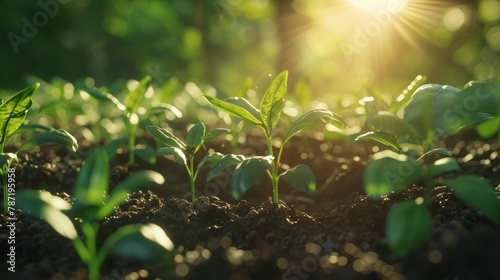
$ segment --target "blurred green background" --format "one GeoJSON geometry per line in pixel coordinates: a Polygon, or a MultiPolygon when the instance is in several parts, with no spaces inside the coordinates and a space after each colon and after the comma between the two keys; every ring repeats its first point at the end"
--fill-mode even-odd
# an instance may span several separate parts
{"type": "Polygon", "coordinates": [[[270,81],[269,77],[285,69],[290,71],[290,87],[302,78],[311,85],[313,98],[330,104],[356,102],[343,97],[350,95],[367,96],[366,88],[371,86],[397,96],[418,74],[427,75],[427,82],[460,86],[473,79],[495,79],[500,76],[500,0],[461,1],[395,0],[344,0],[334,1],[312,0],[194,0],[190,1],[130,0],[41,0],[37,1],[3,1],[0,29],[3,38],[0,47],[0,88],[18,90],[26,84],[27,74],[47,80],[57,76],[72,82],[89,77],[94,78],[96,86],[109,85],[119,80],[140,79],[148,73],[159,86],[170,78],[177,77],[182,84],[192,81],[199,85],[210,85],[226,96],[232,95],[248,77],[253,77],[255,89],[264,88],[270,81]]]}

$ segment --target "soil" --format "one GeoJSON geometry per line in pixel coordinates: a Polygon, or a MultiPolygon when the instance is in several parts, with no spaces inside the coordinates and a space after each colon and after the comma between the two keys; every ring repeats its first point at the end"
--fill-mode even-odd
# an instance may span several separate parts
{"type": "MultiPolygon", "coordinates": [[[[196,203],[188,202],[190,195],[184,168],[165,158],[159,158],[156,164],[150,165],[140,160],[133,167],[126,166],[127,152],[122,150],[111,161],[112,173],[110,183],[112,188],[131,173],[146,169],[162,172],[167,182],[161,186],[150,187],[130,195],[126,202],[117,208],[114,214],[103,221],[99,235],[99,242],[119,227],[132,223],[156,223],[165,230],[176,246],[170,262],[139,262],[109,256],[102,268],[102,279],[273,279],[294,280],[319,279],[497,279],[500,274],[500,227],[466,206],[444,187],[435,188],[431,204],[435,228],[432,239],[418,251],[403,258],[395,258],[389,251],[385,238],[385,217],[395,202],[422,196],[424,189],[416,185],[401,193],[393,194],[381,200],[371,200],[364,195],[362,187],[363,170],[373,153],[381,149],[373,143],[343,143],[310,136],[295,139],[286,148],[282,162],[290,165],[307,164],[315,171],[318,187],[314,195],[308,196],[285,185],[280,185],[280,202],[275,204],[270,200],[271,190],[267,177],[251,188],[242,201],[234,201],[228,194],[230,169],[208,183],[203,182],[206,169],[199,176],[196,203]]],[[[86,269],[68,240],[59,235],[45,222],[27,217],[18,211],[16,225],[16,274],[8,272],[5,260],[0,267],[0,279],[86,279],[86,269]]],[[[92,146],[81,142],[81,148],[75,153],[53,146],[45,146],[20,155],[20,161],[15,164],[18,191],[24,188],[43,189],[69,200],[71,190],[83,160],[92,146]]],[[[461,139],[479,139],[472,131],[451,138],[441,145],[448,148],[460,162],[463,172],[477,174],[490,181],[500,195],[498,139],[483,141],[461,139]]],[[[246,154],[261,153],[262,139],[257,135],[250,134],[242,150],[246,154]]],[[[4,255],[9,249],[8,240],[7,215],[1,214],[0,250],[4,255]]],[[[229,144],[223,141],[206,147],[206,151],[230,152],[229,144]]]]}

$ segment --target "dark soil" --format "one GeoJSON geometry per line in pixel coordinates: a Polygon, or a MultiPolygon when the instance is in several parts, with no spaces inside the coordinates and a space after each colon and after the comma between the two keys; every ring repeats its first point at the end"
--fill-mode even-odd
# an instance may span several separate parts
{"type": "MultiPolygon", "coordinates": [[[[316,173],[318,188],[314,196],[308,196],[285,185],[280,185],[280,204],[275,204],[270,200],[271,188],[267,179],[263,179],[248,192],[242,201],[236,202],[228,195],[229,170],[206,184],[201,181],[205,174],[200,174],[197,201],[193,204],[186,200],[190,195],[183,167],[161,157],[153,167],[140,161],[134,166],[126,167],[127,154],[123,151],[112,160],[111,187],[132,173],[144,169],[156,170],[164,175],[166,183],[130,195],[111,217],[103,221],[99,237],[100,241],[121,226],[132,223],[156,223],[166,231],[176,246],[170,263],[145,263],[109,257],[102,268],[102,279],[272,279],[294,280],[317,279],[498,279],[500,272],[500,228],[466,206],[444,187],[435,189],[431,205],[435,227],[432,239],[418,251],[404,258],[396,258],[391,255],[385,240],[385,218],[392,205],[399,201],[421,196],[424,190],[418,186],[380,200],[370,200],[362,192],[362,176],[364,167],[373,153],[379,149],[371,143],[344,143],[304,137],[288,145],[282,161],[290,165],[307,163],[316,173]]],[[[16,223],[16,274],[8,273],[5,260],[0,267],[0,279],[86,279],[86,270],[69,241],[59,235],[44,221],[32,219],[19,212],[16,223]]],[[[20,162],[16,164],[17,189],[30,188],[47,190],[69,200],[70,193],[83,159],[91,147],[84,144],[78,153],[72,153],[55,146],[46,146],[21,156],[20,162]]],[[[448,139],[444,145],[459,159],[464,173],[473,173],[485,177],[500,192],[498,141],[465,141],[459,139],[477,139],[475,135],[468,133],[448,139]]],[[[7,215],[1,215],[0,249],[3,255],[8,252],[7,215]]],[[[254,148],[262,144],[257,136],[249,135],[245,148],[247,153],[260,153],[254,148]]],[[[206,148],[228,153],[227,143],[219,143],[206,148]]]]}

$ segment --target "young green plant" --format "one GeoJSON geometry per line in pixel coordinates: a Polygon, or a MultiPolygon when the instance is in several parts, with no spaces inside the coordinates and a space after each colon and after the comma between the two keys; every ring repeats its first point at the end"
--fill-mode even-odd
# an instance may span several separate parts
{"type": "Polygon", "coordinates": [[[148,126],[147,129],[151,132],[153,136],[167,146],[158,150],[161,155],[168,156],[173,156],[176,162],[185,166],[187,172],[190,180],[190,184],[192,201],[194,204],[195,198],[195,183],[200,167],[206,162],[210,167],[216,161],[222,157],[222,155],[218,153],[209,154],[202,159],[195,169],[194,165],[195,155],[204,144],[223,134],[230,132],[230,129],[218,128],[213,130],[205,134],[206,129],[204,123],[196,123],[188,132],[187,137],[185,142],[183,141],[167,130],[156,126],[148,126]]]}
{"type": "Polygon", "coordinates": [[[416,199],[396,203],[389,212],[386,223],[386,232],[388,245],[396,255],[404,256],[419,248],[428,241],[433,232],[433,221],[429,206],[434,188],[444,186],[450,189],[460,200],[473,209],[480,212],[486,217],[496,224],[500,224],[500,199],[498,199],[493,187],[485,180],[476,175],[463,175],[442,177],[446,174],[460,172],[460,167],[457,161],[449,155],[447,149],[440,148],[429,151],[417,159],[414,153],[398,154],[392,151],[388,150],[375,154],[373,160],[369,163],[364,172],[364,187],[367,194],[373,198],[380,198],[394,192],[400,192],[417,183],[425,187],[425,195],[416,199]],[[436,154],[446,156],[426,164],[436,154]]]}
{"type": "Polygon", "coordinates": [[[463,128],[483,122],[494,121],[495,116],[499,115],[500,101],[500,83],[470,81],[463,89],[461,89],[446,85],[427,84],[420,87],[411,95],[407,95],[400,99],[398,107],[404,107],[402,118],[392,111],[378,110],[384,107],[371,97],[364,99],[366,115],[366,126],[372,130],[360,136],[357,139],[372,139],[390,147],[396,151],[405,146],[422,151],[428,151],[439,141],[455,133],[463,128]]]}
{"type": "Polygon", "coordinates": [[[132,224],[121,227],[105,239],[101,247],[97,249],[97,236],[101,221],[114,212],[115,207],[119,206],[127,197],[131,193],[152,183],[163,184],[164,178],[159,174],[152,171],[142,171],[131,175],[113,189],[109,194],[109,198],[105,199],[108,194],[109,178],[109,165],[107,153],[103,148],[96,148],[87,159],[78,176],[72,192],[74,204],[72,205],[60,197],[54,196],[47,192],[25,189],[18,191],[17,196],[17,206],[27,214],[36,218],[40,217],[44,220],[58,233],[64,237],[70,239],[78,255],[87,266],[89,279],[94,280],[99,279],[101,265],[110,253],[124,257],[150,261],[156,261],[168,258],[168,252],[173,250],[173,244],[163,230],[155,224],[132,224]]]}
{"type": "Polygon", "coordinates": [[[434,187],[445,186],[451,189],[459,199],[474,210],[481,212],[494,223],[500,223],[500,201],[490,184],[476,175],[462,175],[443,179],[443,174],[460,172],[459,163],[443,148],[430,149],[437,141],[446,137],[465,127],[490,119],[498,108],[494,95],[495,88],[479,82],[469,84],[462,90],[450,86],[432,85],[425,85],[419,88],[409,98],[403,98],[404,114],[402,119],[391,112],[377,110],[373,99],[365,99],[367,123],[374,130],[359,136],[357,140],[369,139],[374,140],[393,149],[376,153],[364,172],[364,185],[366,193],[371,197],[378,198],[394,192],[404,191],[415,183],[423,184],[426,188],[425,195],[414,200],[396,203],[388,215],[386,225],[387,242],[392,251],[398,255],[405,255],[417,249],[427,242],[433,231],[433,222],[429,207],[434,187]],[[445,157],[433,161],[433,157],[437,154],[445,157]],[[470,108],[466,111],[460,111],[465,108],[470,108]],[[424,154],[417,158],[418,153],[424,154]]]}
{"type": "Polygon", "coordinates": [[[287,92],[287,83],[288,73],[285,69],[274,79],[261,100],[259,109],[253,106],[250,102],[243,98],[232,97],[223,100],[204,94],[205,98],[216,108],[229,114],[240,118],[263,130],[268,150],[268,156],[254,156],[247,158],[242,155],[226,155],[214,166],[207,176],[207,181],[214,177],[225,168],[236,165],[236,169],[232,175],[230,186],[232,196],[236,199],[240,199],[247,190],[266,172],[269,176],[273,190],[273,201],[278,204],[278,183],[280,179],[297,189],[309,193],[314,192],[316,187],[314,172],[307,165],[298,165],[279,174],[279,169],[281,165],[281,157],[286,143],[295,135],[318,120],[323,120],[341,128],[345,126],[344,120],[339,116],[325,109],[319,109],[308,111],[291,124],[289,129],[282,138],[282,142],[277,155],[274,154],[273,145],[274,129],[278,123],[285,104],[285,96],[287,92]]]}
{"type": "Polygon", "coordinates": [[[126,140],[128,142],[129,158],[129,165],[133,165],[135,162],[135,154],[136,154],[148,162],[153,163],[155,159],[154,155],[154,151],[151,147],[147,146],[140,148],[136,146],[136,136],[141,123],[152,115],[167,111],[168,110],[175,114],[176,117],[181,117],[182,115],[177,108],[168,104],[163,104],[147,109],[146,113],[142,114],[139,114],[139,109],[151,82],[151,76],[147,76],[140,81],[134,89],[128,90],[127,95],[123,103],[110,93],[104,93],[99,90],[94,88],[84,90],[91,96],[101,101],[110,101],[117,106],[115,107],[124,113],[123,117],[126,125],[126,137],[116,139],[112,140],[119,145],[123,144],[126,140]]]}
{"type": "Polygon", "coordinates": [[[75,151],[78,147],[76,139],[66,131],[61,129],[56,130],[40,125],[23,125],[26,116],[33,103],[32,96],[38,88],[40,84],[36,84],[18,92],[4,102],[0,102],[0,175],[2,179],[4,199],[4,212],[11,212],[10,205],[14,205],[14,194],[8,186],[8,171],[14,160],[17,160],[17,154],[21,151],[30,149],[38,145],[46,143],[59,143],[75,151]],[[30,138],[25,142],[14,152],[4,152],[4,149],[13,134],[25,131],[34,132],[42,130],[42,133],[37,134],[30,138]]]}

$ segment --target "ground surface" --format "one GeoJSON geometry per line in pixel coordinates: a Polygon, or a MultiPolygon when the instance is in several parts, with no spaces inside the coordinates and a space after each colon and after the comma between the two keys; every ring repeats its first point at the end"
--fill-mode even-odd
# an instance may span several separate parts
{"type": "MultiPolygon", "coordinates": [[[[423,189],[417,186],[379,201],[370,200],[362,193],[362,179],[363,169],[372,154],[379,149],[371,143],[359,143],[352,145],[304,136],[286,148],[282,162],[291,165],[307,163],[316,173],[318,187],[315,195],[307,196],[284,185],[280,186],[280,204],[270,202],[271,188],[267,180],[263,179],[247,193],[242,201],[236,202],[229,197],[227,185],[231,169],[207,184],[199,180],[197,201],[193,204],[183,198],[189,198],[187,182],[183,168],[166,159],[161,159],[152,167],[142,162],[130,168],[126,166],[126,151],[112,160],[111,186],[115,185],[129,174],[141,169],[154,169],[166,177],[165,185],[151,188],[133,194],[113,215],[103,222],[100,233],[100,241],[123,224],[153,222],[163,227],[177,247],[170,263],[143,263],[109,257],[102,269],[103,279],[284,279],[293,280],[316,279],[496,279],[500,273],[500,228],[467,207],[445,188],[435,188],[431,206],[435,227],[432,240],[418,251],[404,258],[393,258],[387,248],[384,229],[386,214],[395,202],[422,195],[423,189]]],[[[43,221],[32,219],[20,214],[16,223],[16,275],[8,274],[5,261],[0,267],[0,279],[59,279],[85,279],[86,272],[69,241],[58,235],[43,221]]],[[[44,189],[67,199],[83,159],[89,149],[84,143],[77,154],[56,147],[46,146],[21,156],[20,162],[16,166],[17,189],[27,188],[44,189]]],[[[491,182],[500,194],[500,165],[497,140],[483,141],[460,139],[477,139],[472,133],[455,136],[443,143],[460,161],[464,173],[479,174],[491,182]]],[[[260,137],[250,135],[242,149],[243,154],[261,153],[260,137]]],[[[0,249],[2,253],[8,251],[6,223],[7,216],[1,215],[0,249]]],[[[219,151],[229,150],[227,143],[219,143],[207,148],[219,151]]]]}

